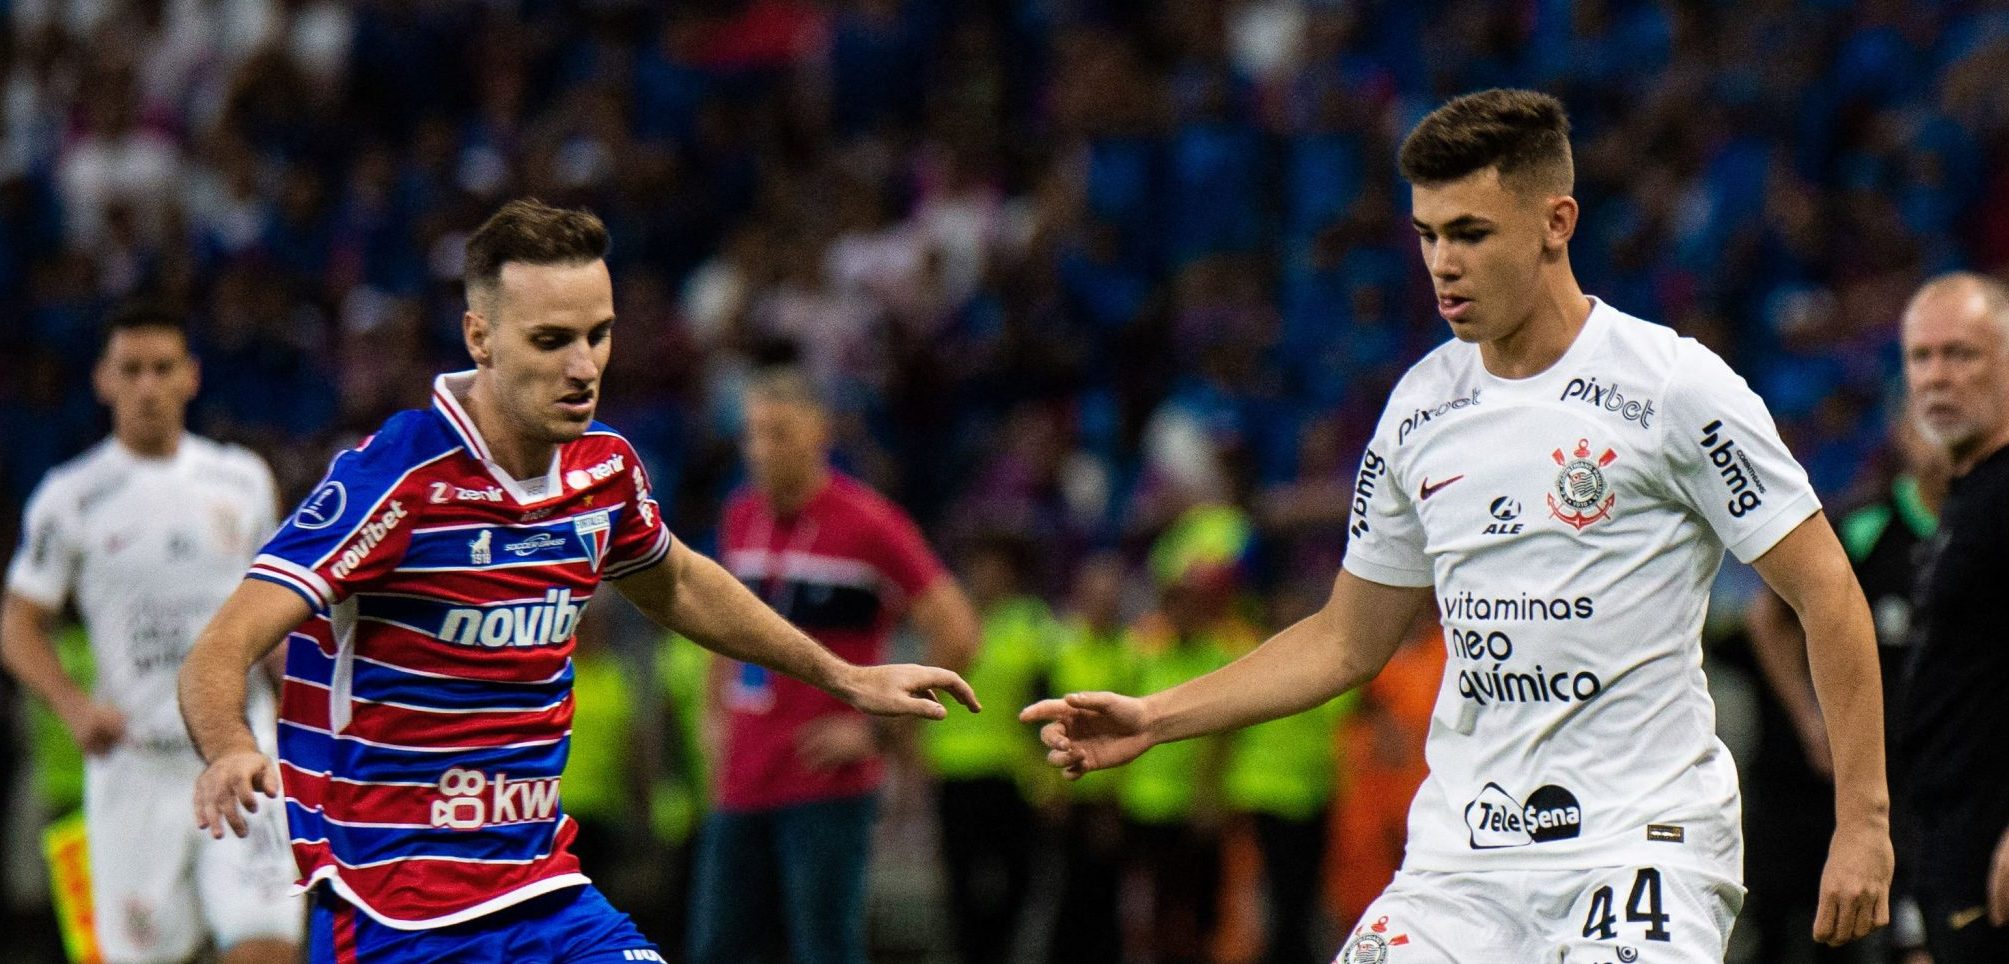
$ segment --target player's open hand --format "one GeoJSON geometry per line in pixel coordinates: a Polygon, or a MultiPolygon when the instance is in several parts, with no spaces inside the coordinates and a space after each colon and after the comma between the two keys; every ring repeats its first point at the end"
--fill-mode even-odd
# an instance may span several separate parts
{"type": "Polygon", "coordinates": [[[197,780],[194,797],[195,816],[199,827],[209,832],[213,839],[221,839],[226,826],[239,838],[247,836],[249,827],[245,814],[259,811],[259,794],[275,799],[279,796],[280,782],[277,764],[257,750],[238,750],[220,756],[209,765],[197,780]]]}
{"type": "Polygon", "coordinates": [[[1046,761],[1062,770],[1067,779],[1078,779],[1089,771],[1111,768],[1131,761],[1153,745],[1149,732],[1148,712],[1142,699],[1106,692],[1069,693],[1063,698],[1043,700],[1025,708],[1019,716],[1021,722],[1047,721],[1039,733],[1048,750],[1046,761]]]}
{"type": "Polygon", "coordinates": [[[1821,878],[1818,908],[1813,930],[1814,940],[1835,947],[1863,937],[1890,921],[1890,889],[1895,860],[1887,828],[1877,825],[1839,826],[1832,839],[1828,859],[1821,878]]]}
{"type": "Polygon", "coordinates": [[[82,706],[75,716],[64,720],[75,742],[86,755],[96,756],[109,752],[124,738],[127,724],[125,715],[115,707],[100,702],[90,702],[82,706]]]}
{"type": "Polygon", "coordinates": [[[935,720],[944,719],[948,711],[936,696],[935,691],[945,691],[972,712],[979,712],[981,707],[971,687],[959,674],[944,668],[914,664],[855,666],[841,691],[846,702],[862,712],[884,716],[914,716],[935,720]]]}

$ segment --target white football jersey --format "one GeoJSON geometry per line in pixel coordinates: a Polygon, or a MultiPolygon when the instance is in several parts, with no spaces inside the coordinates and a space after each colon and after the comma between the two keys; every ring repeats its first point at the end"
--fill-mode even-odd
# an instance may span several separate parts
{"type": "Polygon", "coordinates": [[[1501,379],[1485,370],[1477,345],[1448,342],[1417,363],[1395,387],[1358,476],[1345,569],[1388,586],[1434,587],[1450,655],[1426,742],[1430,773],[1412,803],[1405,867],[1412,870],[1562,869],[1636,863],[1685,866],[1742,879],[1741,813],[1733,760],[1719,739],[1702,669],[1700,638],[1710,585],[1726,547],[1747,563],[1762,555],[1820,507],[1803,470],[1787,451],[1763,402],[1719,357],[1696,342],[1597,302],[1575,342],[1548,371],[1523,379],[1501,379]]]}
{"type": "MultiPolygon", "coordinates": [[[[141,458],[110,437],[47,474],[28,501],[22,539],[8,570],[7,590],[55,610],[73,593],[91,644],[96,668],[95,696],[126,714],[128,744],[166,748],[188,744],[177,703],[176,676],[195,636],[240,582],[257,549],[276,528],[274,479],[263,461],[248,450],[186,433],[172,458],[141,458]]],[[[262,743],[274,724],[271,685],[250,685],[249,712],[262,743]]]]}

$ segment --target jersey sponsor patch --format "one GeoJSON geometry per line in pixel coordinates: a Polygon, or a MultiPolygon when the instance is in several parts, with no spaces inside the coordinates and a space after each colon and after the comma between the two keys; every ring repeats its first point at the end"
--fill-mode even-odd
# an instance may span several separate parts
{"type": "Polygon", "coordinates": [[[1713,420],[1703,427],[1696,444],[1703,449],[1722,482],[1728,498],[1724,506],[1731,516],[1740,518],[1761,506],[1766,487],[1750,457],[1735,441],[1722,431],[1724,426],[1721,420],[1713,420]]]}
{"type": "Polygon", "coordinates": [[[1349,939],[1339,958],[1339,964],[1384,964],[1389,960],[1390,948],[1409,944],[1407,933],[1391,933],[1390,918],[1382,915],[1370,924],[1362,924],[1349,939]]]}
{"type": "Polygon", "coordinates": [[[328,527],[341,517],[346,508],[347,500],[346,486],[339,480],[329,480],[308,497],[295,513],[294,523],[299,529],[318,530],[328,527]]]}
{"type": "Polygon", "coordinates": [[[1601,385],[1595,377],[1587,378],[1576,378],[1571,380],[1559,397],[1560,401],[1576,400],[1615,414],[1628,421],[1637,422],[1641,428],[1651,428],[1651,419],[1656,413],[1653,401],[1626,397],[1617,384],[1601,385]]]}
{"type": "Polygon", "coordinates": [[[1617,459],[1617,452],[1608,448],[1594,458],[1588,440],[1580,438],[1566,456],[1564,449],[1555,449],[1550,455],[1559,468],[1551,493],[1547,497],[1552,516],[1580,531],[1597,522],[1610,518],[1616,499],[1603,470],[1617,459]]]}
{"type": "Polygon", "coordinates": [[[1357,538],[1370,531],[1368,517],[1378,484],[1388,472],[1388,462],[1370,447],[1365,450],[1361,468],[1357,477],[1352,506],[1353,521],[1350,528],[1351,535],[1357,538]]]}
{"type": "Polygon", "coordinates": [[[1470,834],[1470,847],[1476,850],[1512,848],[1577,837],[1581,833],[1582,811],[1576,796],[1566,788],[1551,784],[1536,789],[1524,802],[1518,801],[1498,784],[1489,782],[1465,810],[1466,821],[1470,834]]]}

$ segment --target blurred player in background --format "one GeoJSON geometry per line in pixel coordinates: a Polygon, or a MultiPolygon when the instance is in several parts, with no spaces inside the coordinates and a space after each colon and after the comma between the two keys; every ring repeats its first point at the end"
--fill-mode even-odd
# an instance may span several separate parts
{"type": "Polygon", "coordinates": [[[246,814],[283,789],[294,849],[315,902],[308,935],[313,960],[485,960],[594,962],[662,959],[659,951],[591,886],[569,849],[576,830],[557,799],[573,706],[570,654],[578,618],[604,580],[613,582],[647,616],[721,653],[773,667],[867,713],[942,716],[931,690],[944,688],[974,708],[975,697],[953,671],[911,665],[859,667],[836,656],[777,617],[721,568],[683,546],[665,528],[639,458],[623,437],[593,419],[611,346],[614,312],[604,224],[589,213],[516,200],[505,205],[467,240],[465,342],[477,368],[436,379],[432,408],[399,413],[355,449],[344,453],[266,547],[190,653],[179,687],[185,719],[209,766],[195,786],[196,820],[215,835],[246,832],[246,814]],[[288,640],[279,763],[260,750],[243,722],[245,669],[288,640]]]}
{"type": "Polygon", "coordinates": [[[1901,333],[1906,384],[1921,431],[1950,458],[1952,478],[1914,598],[1919,634],[1897,719],[1899,779],[1917,829],[1916,888],[1934,964],[1977,964],[2009,960],[2009,698],[2009,655],[1997,606],[2003,574],[2009,573],[2009,293],[2000,282],[1972,274],[1953,274],[1931,280],[1915,294],[1904,315],[1901,333]]]}
{"type": "MultiPolygon", "coordinates": [[[[248,837],[216,841],[188,826],[183,806],[202,765],[173,707],[176,676],[197,632],[235,588],[256,547],[275,528],[276,493],[270,469],[254,453],[186,432],[186,411],[199,387],[199,372],[181,317],[138,304],[112,316],[93,380],[100,399],[112,411],[113,435],[48,474],[28,503],[23,542],[10,567],[0,631],[0,653],[8,670],[48,703],[86,754],[84,803],[95,926],[100,950],[109,962],[187,961],[209,940],[226,964],[292,961],[304,922],[304,904],[288,893],[294,875],[281,810],[271,808],[247,821],[248,837]],[[81,689],[61,668],[51,636],[52,623],[73,597],[90,640],[98,678],[93,693],[81,689]]],[[[239,672],[248,740],[270,753],[275,742],[272,680],[248,664],[239,672]]]]}
{"type": "MultiPolygon", "coordinates": [[[[1753,848],[1749,880],[1754,897],[1745,918],[1757,926],[1760,960],[1842,962],[1881,960],[1917,964],[1925,942],[1923,920],[1911,891],[1916,870],[1911,821],[1902,794],[1893,793],[1892,833],[1896,858],[1891,925],[1883,942],[1872,941],[1845,948],[1820,948],[1805,944],[1804,925],[1816,912],[1818,873],[1834,823],[1823,815],[1832,809],[1832,752],[1808,667],[1805,639],[1791,610],[1775,593],[1760,589],[1745,616],[1756,663],[1776,699],[1777,710],[1767,710],[1762,725],[1783,731],[1764,734],[1751,766],[1746,825],[1753,848]]],[[[1945,450],[1924,438],[1908,408],[1892,432],[1896,469],[1874,497],[1839,514],[1837,530],[1873,614],[1886,709],[1885,741],[1894,743],[1901,731],[1903,681],[1916,639],[1912,595],[1919,568],[1936,528],[1951,469],[1945,450]]]]}
{"type": "MultiPolygon", "coordinates": [[[[864,963],[866,874],[885,744],[896,735],[824,692],[751,663],[714,665],[713,702],[724,715],[716,774],[716,807],[706,820],[697,845],[689,929],[691,964],[735,964],[760,959],[786,936],[788,957],[797,964],[864,963]]],[[[785,366],[757,373],[746,392],[744,449],[752,484],[727,503],[719,547],[724,566],[778,612],[845,659],[868,664],[885,659],[891,631],[903,612],[925,638],[928,661],[958,670],[970,664],[979,644],[979,621],[969,600],[901,508],[830,465],[830,414],[807,374],[785,366]]]]}
{"type": "Polygon", "coordinates": [[[1875,646],[1869,613],[1838,541],[1760,399],[1711,351],[1582,294],[1567,256],[1578,215],[1567,121],[1561,102],[1537,92],[1492,90],[1454,99],[1422,120],[1400,150],[1422,255],[1455,338],[1417,363],[1394,389],[1356,481],[1349,549],[1327,605],[1226,668],[1146,698],[1087,692],[1029,706],[1022,718],[1042,722],[1050,761],[1072,775],[1125,763],[1151,747],[1304,711],[1375,676],[1435,590],[1451,653],[1427,745],[1431,773],[1413,802],[1404,867],[1346,940],[1343,964],[1567,960],[1721,961],[1743,896],[1738,784],[1701,672],[1700,632],[1711,580],[1726,548],[1755,566],[1807,626],[1816,684],[1835,750],[1837,820],[1814,936],[1830,944],[1859,938],[1887,921],[1891,856],[1875,646]]]}

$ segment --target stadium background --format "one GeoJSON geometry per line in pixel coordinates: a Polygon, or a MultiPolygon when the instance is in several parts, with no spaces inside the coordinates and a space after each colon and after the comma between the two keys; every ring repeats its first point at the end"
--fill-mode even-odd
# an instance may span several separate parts
{"type": "MultiPolygon", "coordinates": [[[[1001,537],[1031,561],[1024,590],[1064,614],[1079,562],[1108,549],[1128,561],[1125,616],[1141,617],[1194,568],[1232,580],[1234,617],[1263,632],[1317,604],[1339,561],[1354,460],[1395,375],[1445,334],[1414,251],[1392,155],[1402,133],[1445,96],[1493,85],[1533,85],[1562,96],[1573,114],[1583,221],[1571,253],[1587,291],[1709,343],[1763,394],[1830,506],[1872,489],[1886,473],[1898,310],[1917,281],[1949,268],[2008,268],[2009,164],[2009,2],[1485,2],[737,0],[419,0],[0,0],[0,534],[11,547],[23,499],[44,472],[105,433],[87,378],[100,318],[137,293],[187,309],[205,376],[192,427],[258,448],[296,499],[336,451],[398,409],[422,404],[433,372],[460,368],[460,244],[501,199],[522,195],[592,208],[610,224],[620,326],[602,414],[644,452],[679,535],[707,547],[723,496],[738,482],[736,389],[758,363],[797,359],[825,384],[841,413],[841,464],[906,505],[958,569],[1001,537]]],[[[674,916],[656,880],[688,822],[687,740],[622,741],[600,764],[616,834],[629,841],[600,872],[644,919],[674,916]]],[[[895,784],[875,865],[875,923],[887,959],[946,959],[924,765],[895,784]]],[[[4,692],[9,937],[0,954],[41,959],[38,864],[37,828],[66,792],[54,745],[13,688],[4,692]]],[[[1711,655],[1726,735],[1747,765],[1781,741],[1736,632],[1751,577],[1731,566],[1720,586],[1711,655]]],[[[677,671],[645,630],[616,614],[598,621],[616,665],[611,730],[674,731],[677,671]]],[[[1226,950],[1255,932],[1248,835],[1227,816],[1226,950]]],[[[1821,809],[1817,784],[1749,794],[1750,822],[1821,809]]],[[[1340,722],[1337,812],[1348,796],[1346,748],[1400,693],[1340,722]]],[[[1342,829],[1328,863],[1333,894],[1355,887],[1342,829]]],[[[1033,780],[1026,791],[1052,812],[1065,804],[1033,780]]]]}

